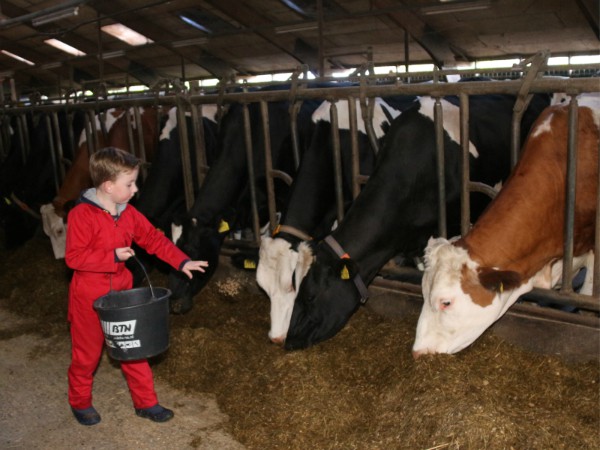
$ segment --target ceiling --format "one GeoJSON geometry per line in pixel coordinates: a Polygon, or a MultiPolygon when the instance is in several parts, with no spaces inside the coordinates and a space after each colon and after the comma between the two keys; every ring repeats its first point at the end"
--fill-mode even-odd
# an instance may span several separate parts
{"type": "Polygon", "coordinates": [[[549,50],[552,56],[596,54],[600,51],[598,0],[247,0],[182,0],[164,1],[142,0],[69,0],[0,0],[0,49],[20,56],[36,64],[32,66],[0,53],[0,76],[4,90],[10,89],[11,81],[20,94],[35,92],[54,94],[60,85],[62,92],[71,89],[106,87],[139,84],[153,85],[162,80],[179,79],[223,78],[277,72],[290,72],[303,64],[315,73],[329,74],[333,69],[355,67],[371,61],[376,65],[402,65],[406,63],[432,62],[440,67],[454,67],[463,62],[485,59],[527,57],[542,50],[549,50]],[[152,43],[133,47],[101,31],[99,27],[120,22],[150,39],[152,43]],[[56,38],[84,52],[87,56],[73,57],[44,43],[48,38],[56,38]],[[77,15],[42,24],[36,22],[51,13],[77,7],[77,15]],[[203,32],[180,19],[183,13],[205,27],[203,32]]]}

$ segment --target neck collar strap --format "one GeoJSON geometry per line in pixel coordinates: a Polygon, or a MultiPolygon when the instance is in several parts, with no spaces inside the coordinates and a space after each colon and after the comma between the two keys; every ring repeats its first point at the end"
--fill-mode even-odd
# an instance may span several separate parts
{"type": "MultiPolygon", "coordinates": [[[[349,254],[345,252],[339,243],[330,235],[327,235],[324,240],[340,259],[350,259],[349,254]]],[[[361,297],[360,302],[364,305],[368,299],[369,295],[367,288],[361,277],[359,273],[357,272],[356,276],[352,279],[361,297]]]]}

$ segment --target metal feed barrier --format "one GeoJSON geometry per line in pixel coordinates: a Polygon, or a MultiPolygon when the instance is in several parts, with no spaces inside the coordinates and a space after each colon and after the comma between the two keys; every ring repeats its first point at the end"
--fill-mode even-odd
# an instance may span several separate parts
{"type": "MultiPolygon", "coordinates": [[[[561,92],[570,97],[570,114],[568,152],[567,206],[564,213],[565,219],[564,253],[566,261],[572,261],[576,162],[577,94],[600,92],[600,83],[597,78],[541,78],[541,74],[547,70],[545,54],[524,62],[516,71],[522,73],[521,78],[502,81],[474,81],[467,83],[443,83],[438,80],[449,72],[468,76],[468,71],[437,71],[417,77],[413,74],[391,77],[361,76],[355,86],[307,89],[296,73],[289,89],[263,92],[228,92],[229,86],[222,85],[217,93],[210,94],[178,88],[172,91],[153,92],[149,95],[114,99],[99,99],[94,102],[71,101],[68,97],[58,104],[46,105],[38,101],[23,107],[3,101],[0,156],[7,153],[7,117],[17,116],[17,132],[24,151],[23,158],[27,158],[27,113],[52,112],[47,124],[54,137],[51,148],[56,162],[56,189],[64,179],[65,167],[70,163],[63,158],[56,114],[60,110],[70,114],[76,111],[85,111],[88,142],[98,144],[91,136],[97,136],[95,114],[102,114],[108,109],[146,106],[163,107],[177,106],[185,185],[186,203],[188,210],[194,202],[194,177],[201,185],[209,168],[206,161],[202,121],[204,104],[217,104],[220,116],[228,104],[235,102],[243,104],[244,130],[247,160],[251,162],[254,151],[264,151],[266,158],[267,190],[271,232],[276,225],[274,182],[276,177],[291,185],[292,175],[273,169],[269,136],[268,102],[289,100],[292,134],[295,138],[294,155],[296,168],[299,163],[296,118],[301,102],[312,98],[332,101],[331,115],[336,191],[338,221],[343,219],[342,174],[336,101],[348,100],[353,161],[352,167],[353,195],[357,196],[368,177],[359,173],[356,98],[361,102],[362,117],[372,144],[376,146],[372,123],[372,107],[374,97],[397,95],[423,95],[434,97],[438,165],[439,235],[446,236],[446,209],[444,183],[443,113],[439,99],[447,95],[458,95],[460,102],[462,164],[461,229],[463,234],[468,231],[470,214],[469,193],[476,191],[494,197],[494,188],[469,181],[469,96],[481,94],[511,94],[517,97],[513,112],[511,160],[514,167],[518,158],[520,122],[532,94],[561,92]],[[248,104],[260,102],[265,145],[264,149],[253,149],[248,104]],[[409,78],[429,78],[432,83],[409,83],[409,78]],[[188,130],[184,118],[186,113],[192,114],[192,130],[188,130]],[[190,151],[198,155],[196,167],[191,167],[190,151]],[[192,133],[195,149],[189,149],[187,134],[192,133]],[[377,83],[382,77],[389,84],[377,83]]],[[[523,297],[524,302],[514,305],[492,330],[507,339],[531,349],[575,359],[599,358],[600,351],[600,258],[595,258],[593,296],[575,294],[568,282],[557,291],[536,289],[523,297]],[[569,313],[550,308],[535,306],[536,302],[546,302],[578,308],[583,314],[569,313]]],[[[388,315],[401,315],[421,309],[420,271],[413,269],[391,270],[386,267],[369,287],[372,295],[369,305],[379,312],[388,315]]],[[[249,240],[228,238],[224,253],[230,254],[239,248],[260,246],[260,236],[255,183],[250,182],[251,208],[253,215],[253,238],[249,240]]],[[[600,195],[599,191],[596,224],[595,255],[600,254],[600,195]]],[[[573,264],[564,264],[563,279],[571,279],[573,264]]],[[[132,119],[141,131],[139,112],[136,108],[132,119]]],[[[254,166],[248,163],[248,179],[254,181],[254,166]]],[[[142,138],[140,147],[135,153],[145,161],[142,138]]]]}

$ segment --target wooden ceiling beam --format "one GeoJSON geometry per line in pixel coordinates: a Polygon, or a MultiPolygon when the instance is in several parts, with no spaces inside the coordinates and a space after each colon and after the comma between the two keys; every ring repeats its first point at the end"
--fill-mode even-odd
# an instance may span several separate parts
{"type": "MultiPolygon", "coordinates": [[[[455,62],[457,58],[464,59],[464,52],[455,52],[456,46],[452,45],[443,35],[439,33],[426,23],[417,15],[410,11],[409,7],[407,4],[405,9],[401,11],[390,11],[384,16],[379,16],[381,20],[392,23],[408,32],[411,37],[430,55],[437,67],[441,68],[445,65],[451,65],[455,62]],[[387,16],[387,20],[383,18],[387,16]]],[[[391,9],[398,6],[398,3],[391,0],[371,0],[374,8],[383,9],[391,9]]]]}
{"type": "Polygon", "coordinates": [[[252,30],[259,36],[282,52],[292,57],[302,64],[306,64],[313,73],[319,73],[319,55],[317,49],[315,49],[306,42],[301,40],[290,34],[276,34],[274,29],[275,25],[270,21],[243,2],[236,0],[207,0],[207,2],[233,20],[252,30]]]}

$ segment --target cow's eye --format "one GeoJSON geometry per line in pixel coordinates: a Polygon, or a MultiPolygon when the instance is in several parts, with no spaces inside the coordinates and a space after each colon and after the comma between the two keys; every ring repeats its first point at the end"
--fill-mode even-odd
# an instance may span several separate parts
{"type": "Polygon", "coordinates": [[[450,307],[452,303],[451,299],[443,298],[441,299],[440,300],[440,307],[443,311],[444,310],[450,307]]]}

